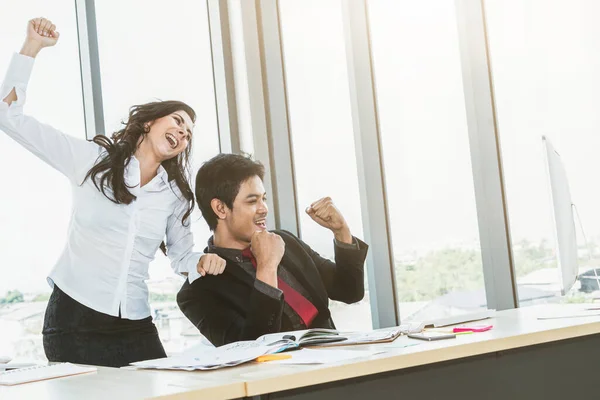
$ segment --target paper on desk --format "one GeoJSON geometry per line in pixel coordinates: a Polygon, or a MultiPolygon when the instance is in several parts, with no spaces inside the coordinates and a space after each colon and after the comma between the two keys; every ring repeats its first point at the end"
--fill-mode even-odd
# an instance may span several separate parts
{"type": "Polygon", "coordinates": [[[402,334],[402,327],[394,327],[390,328],[385,328],[371,331],[359,332],[341,332],[340,335],[346,337],[347,340],[336,342],[310,345],[316,347],[326,347],[343,346],[363,344],[369,344],[387,342],[392,342],[402,334]]]}
{"type": "Polygon", "coordinates": [[[11,362],[4,364],[0,364],[0,371],[15,369],[25,368],[35,366],[38,364],[29,362],[24,363],[20,363],[11,362]]]}
{"type": "Polygon", "coordinates": [[[349,345],[352,344],[365,344],[381,342],[388,341],[392,341],[401,335],[402,331],[401,327],[395,327],[391,328],[387,328],[364,332],[358,332],[348,335],[348,339],[341,344],[349,345]]]}
{"type": "Polygon", "coordinates": [[[269,361],[268,364],[322,364],[333,363],[358,358],[367,357],[385,352],[385,350],[370,351],[360,350],[347,350],[338,348],[334,349],[311,349],[306,348],[294,351],[286,354],[290,354],[292,357],[288,359],[269,361]]]}
{"type": "Polygon", "coordinates": [[[537,316],[537,320],[561,319],[566,318],[580,318],[585,317],[600,316],[600,312],[590,309],[588,310],[578,310],[569,312],[562,310],[559,312],[554,312],[542,314],[537,316]]]}
{"type": "Polygon", "coordinates": [[[252,341],[242,341],[215,348],[204,348],[171,357],[132,363],[137,368],[184,370],[190,371],[197,370],[207,370],[235,366],[253,360],[261,355],[270,354],[279,351],[279,347],[269,346],[252,341]]]}
{"type": "Polygon", "coordinates": [[[412,341],[408,342],[404,341],[395,341],[395,342],[387,344],[382,344],[381,347],[388,350],[395,350],[419,345],[422,343],[417,343],[417,341],[412,341]]]}

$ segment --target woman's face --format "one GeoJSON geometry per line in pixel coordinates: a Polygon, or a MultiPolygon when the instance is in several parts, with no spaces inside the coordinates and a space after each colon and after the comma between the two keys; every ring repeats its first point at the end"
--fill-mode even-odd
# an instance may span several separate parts
{"type": "Polygon", "coordinates": [[[148,124],[150,129],[146,137],[157,158],[161,161],[167,160],[175,157],[185,150],[192,138],[193,123],[189,115],[184,111],[176,111],[166,116],[158,119],[148,124]]]}

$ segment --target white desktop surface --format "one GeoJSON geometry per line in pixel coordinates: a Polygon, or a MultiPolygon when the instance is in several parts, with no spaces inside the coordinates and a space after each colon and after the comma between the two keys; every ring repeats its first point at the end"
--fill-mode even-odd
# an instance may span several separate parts
{"type": "Polygon", "coordinates": [[[237,367],[207,372],[158,371],[99,368],[97,373],[32,383],[10,387],[0,387],[0,399],[25,399],[58,400],[83,399],[87,400],[106,399],[114,400],[151,398],[172,399],[189,399],[194,398],[227,399],[251,396],[313,385],[457,359],[600,333],[600,315],[577,318],[538,320],[536,316],[545,315],[552,311],[563,314],[571,310],[575,313],[589,305],[543,305],[497,312],[496,317],[484,321],[495,326],[491,331],[457,336],[457,338],[430,342],[420,341],[402,336],[392,343],[363,346],[348,346],[343,349],[385,348],[388,352],[367,358],[350,360],[326,365],[278,365],[266,363],[255,363],[237,367]],[[393,348],[408,342],[419,344],[411,347],[393,348]]]}
{"type": "MultiPolygon", "coordinates": [[[[600,333],[600,315],[578,318],[538,320],[537,316],[542,314],[546,315],[550,312],[565,313],[571,310],[575,313],[584,308],[598,305],[568,304],[570,305],[542,305],[497,312],[496,317],[482,321],[464,324],[468,325],[485,323],[494,325],[493,329],[487,332],[459,335],[454,339],[426,342],[402,336],[392,343],[387,343],[365,346],[353,346],[349,347],[365,349],[386,347],[388,352],[376,355],[368,359],[356,359],[329,365],[250,365],[238,370],[239,374],[233,376],[246,382],[247,397],[278,391],[287,390],[418,366],[534,345],[600,333]],[[393,349],[394,345],[399,346],[409,343],[420,343],[415,346],[393,349]]],[[[600,314],[600,310],[589,313],[600,314]]]]}
{"type": "Polygon", "coordinates": [[[98,372],[12,386],[0,386],[0,399],[47,400],[107,400],[160,398],[178,400],[198,398],[209,399],[226,399],[239,398],[245,396],[245,384],[228,375],[228,370],[204,372],[168,371],[144,370],[130,370],[102,367],[98,367],[98,372]]]}

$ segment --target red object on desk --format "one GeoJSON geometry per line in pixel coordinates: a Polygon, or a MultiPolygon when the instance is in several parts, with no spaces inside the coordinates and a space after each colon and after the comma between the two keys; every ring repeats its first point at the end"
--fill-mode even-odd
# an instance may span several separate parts
{"type": "Polygon", "coordinates": [[[453,328],[453,333],[468,332],[484,332],[489,330],[493,328],[493,325],[472,325],[474,326],[469,326],[457,327],[453,328]]]}

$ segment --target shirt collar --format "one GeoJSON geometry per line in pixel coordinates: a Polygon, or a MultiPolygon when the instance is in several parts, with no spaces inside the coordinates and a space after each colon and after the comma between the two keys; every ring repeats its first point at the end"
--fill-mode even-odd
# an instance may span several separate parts
{"type": "Polygon", "coordinates": [[[151,181],[152,185],[148,185],[148,190],[160,190],[165,186],[169,187],[170,185],[168,175],[165,169],[162,165],[161,166],[160,164],[157,172],[157,176],[151,181]]]}
{"type": "Polygon", "coordinates": [[[238,263],[243,262],[249,262],[250,260],[249,258],[243,255],[242,250],[235,249],[229,248],[225,248],[219,247],[214,245],[214,236],[211,236],[208,240],[208,246],[205,252],[213,253],[217,254],[222,257],[227,259],[238,263]]]}
{"type": "Polygon", "coordinates": [[[133,156],[132,156],[129,162],[126,166],[125,173],[125,183],[128,189],[133,195],[138,196],[140,191],[140,178],[141,178],[139,165],[139,161],[133,156]]]}
{"type": "Polygon", "coordinates": [[[164,183],[168,185],[169,183],[168,175],[166,170],[165,169],[161,164],[158,169],[157,174],[164,183]]]}
{"type": "MultiPolygon", "coordinates": [[[[127,166],[126,173],[126,182],[129,187],[139,188],[140,182],[140,168],[139,161],[136,157],[132,155],[130,162],[127,166]]],[[[144,190],[151,191],[159,191],[165,186],[163,185],[170,186],[168,175],[166,170],[161,164],[157,170],[157,174],[148,184],[144,186],[144,190]]]]}

